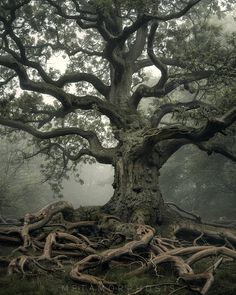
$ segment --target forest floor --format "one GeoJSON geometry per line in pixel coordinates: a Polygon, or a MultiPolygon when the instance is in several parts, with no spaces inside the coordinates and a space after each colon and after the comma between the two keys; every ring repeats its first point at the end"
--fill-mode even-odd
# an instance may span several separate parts
{"type": "Polygon", "coordinates": [[[139,294],[176,295],[236,295],[236,250],[236,236],[220,225],[215,232],[210,231],[205,224],[194,222],[190,225],[198,225],[201,229],[194,231],[190,228],[186,228],[186,222],[179,232],[174,231],[177,239],[164,238],[156,234],[156,230],[150,226],[137,223],[123,223],[115,217],[111,215],[98,214],[97,210],[85,212],[92,214],[89,219],[87,215],[82,220],[84,212],[75,210],[65,202],[60,201],[49,205],[35,213],[25,215],[23,223],[14,227],[6,225],[1,226],[0,245],[0,295],[76,295],[101,294],[134,295],[139,294]],[[209,245],[209,241],[215,241],[216,246],[209,245]],[[180,238],[183,234],[187,235],[188,240],[180,238]],[[97,222],[96,215],[102,223],[97,222]],[[192,231],[196,236],[191,235],[192,231]],[[69,222],[66,218],[71,218],[69,222]]]}
{"type": "MultiPolygon", "coordinates": [[[[8,276],[0,273],[0,295],[57,295],[61,294],[66,295],[74,295],[103,294],[103,292],[98,290],[96,287],[87,285],[81,285],[73,282],[69,276],[70,266],[68,266],[63,272],[59,271],[50,274],[46,273],[38,274],[28,274],[24,276],[21,274],[15,274],[8,276]]],[[[171,294],[182,295],[189,295],[198,294],[186,289],[186,285],[181,285],[181,282],[176,281],[176,277],[171,269],[166,270],[164,265],[152,273],[144,274],[130,278],[126,278],[127,266],[114,267],[110,272],[106,273],[105,279],[119,281],[119,288],[117,294],[124,294],[129,295],[140,294],[173,295],[171,294]]],[[[208,295],[236,295],[236,267],[235,263],[229,261],[224,263],[223,263],[216,273],[214,283],[211,289],[209,290],[208,295]]],[[[199,272],[204,269],[213,262],[212,258],[204,262],[204,264],[199,262],[196,266],[199,270],[199,272]]],[[[101,275],[103,271],[101,268],[99,275],[101,275]]]]}

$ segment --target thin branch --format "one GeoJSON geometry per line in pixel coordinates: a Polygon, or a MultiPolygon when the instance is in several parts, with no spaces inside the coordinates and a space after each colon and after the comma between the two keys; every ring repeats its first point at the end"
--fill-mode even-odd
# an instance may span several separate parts
{"type": "Polygon", "coordinates": [[[236,162],[236,155],[233,154],[226,150],[225,148],[212,144],[196,143],[195,145],[201,150],[207,152],[208,155],[211,155],[213,153],[221,154],[222,155],[234,162],[236,162]]]}
{"type": "Polygon", "coordinates": [[[177,12],[171,13],[167,15],[162,16],[160,15],[152,18],[155,19],[159,21],[166,21],[179,18],[185,15],[190,9],[201,1],[202,0],[190,0],[186,6],[181,10],[177,12]]]}
{"type": "MultiPolygon", "coordinates": [[[[184,63],[179,60],[173,58],[159,57],[158,59],[162,64],[171,66],[176,67],[183,68],[183,69],[187,67],[187,64],[184,63]]],[[[154,66],[153,65],[153,63],[151,59],[149,58],[141,60],[140,60],[136,62],[134,72],[136,72],[146,67],[154,66]]]]}
{"type": "Polygon", "coordinates": [[[1,87],[7,84],[18,75],[15,74],[11,76],[4,81],[0,81],[0,87],[1,87]]]}

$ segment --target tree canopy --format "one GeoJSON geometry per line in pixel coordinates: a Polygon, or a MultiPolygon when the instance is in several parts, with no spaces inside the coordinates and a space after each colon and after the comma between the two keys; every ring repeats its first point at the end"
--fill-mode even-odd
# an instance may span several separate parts
{"type": "Polygon", "coordinates": [[[39,149],[49,154],[53,151],[61,166],[65,166],[68,160],[78,161],[84,155],[92,156],[102,163],[112,163],[114,154],[117,150],[116,142],[123,143],[122,134],[116,130],[139,129],[141,121],[148,131],[148,142],[177,139],[180,144],[191,142],[203,150],[219,152],[234,159],[236,158],[223,148],[207,147],[202,143],[230,126],[235,120],[235,32],[224,33],[220,20],[233,8],[233,1],[193,1],[114,1],[55,1],[51,0],[41,1],[25,0],[9,1],[3,0],[1,4],[0,20],[1,44],[0,50],[1,82],[1,111],[0,124],[25,131],[38,138],[39,149]],[[152,117],[145,119],[137,109],[141,101],[154,96],[156,104],[152,117]],[[162,124],[164,116],[175,113],[184,114],[183,124],[168,126],[162,124]],[[154,85],[149,86],[145,80],[147,75],[145,69],[153,65],[158,71],[154,85]],[[60,71],[57,67],[57,57],[64,57],[65,69],[60,71]],[[109,121],[113,129],[106,128],[105,116],[109,121]],[[179,97],[174,94],[180,91],[179,97]]]}

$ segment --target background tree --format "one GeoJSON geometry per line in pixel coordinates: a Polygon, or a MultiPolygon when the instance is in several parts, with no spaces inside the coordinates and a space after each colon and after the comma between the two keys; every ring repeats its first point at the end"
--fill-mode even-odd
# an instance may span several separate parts
{"type": "Polygon", "coordinates": [[[228,219],[232,221],[236,217],[235,206],[235,174],[236,176],[235,166],[232,162],[219,155],[214,155],[209,158],[207,154],[201,152],[196,148],[189,146],[178,151],[167,163],[162,169],[160,178],[161,188],[165,197],[166,201],[173,202],[180,207],[188,211],[202,216],[204,220],[212,221],[215,220],[223,220],[228,219]]]}
{"type": "Polygon", "coordinates": [[[48,184],[43,183],[43,179],[40,171],[41,157],[36,157],[30,161],[24,158],[24,154],[28,150],[27,143],[20,134],[16,135],[10,140],[4,138],[2,133],[2,138],[0,144],[1,153],[0,158],[1,165],[0,172],[0,214],[3,218],[8,217],[16,218],[23,215],[27,212],[36,210],[34,208],[40,208],[44,205],[53,200],[52,196],[52,192],[48,184]]]}

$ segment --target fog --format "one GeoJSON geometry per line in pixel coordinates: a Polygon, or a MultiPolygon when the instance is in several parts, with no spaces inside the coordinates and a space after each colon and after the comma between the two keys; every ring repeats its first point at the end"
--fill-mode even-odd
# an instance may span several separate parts
{"type": "Polygon", "coordinates": [[[84,184],[81,184],[74,180],[72,175],[69,181],[64,181],[63,186],[64,188],[62,192],[65,199],[72,203],[76,208],[80,206],[90,206],[103,205],[109,200],[113,193],[112,185],[114,172],[112,165],[104,165],[97,163],[94,164],[85,164],[81,165],[80,169],[80,176],[84,182],[84,184]]]}

